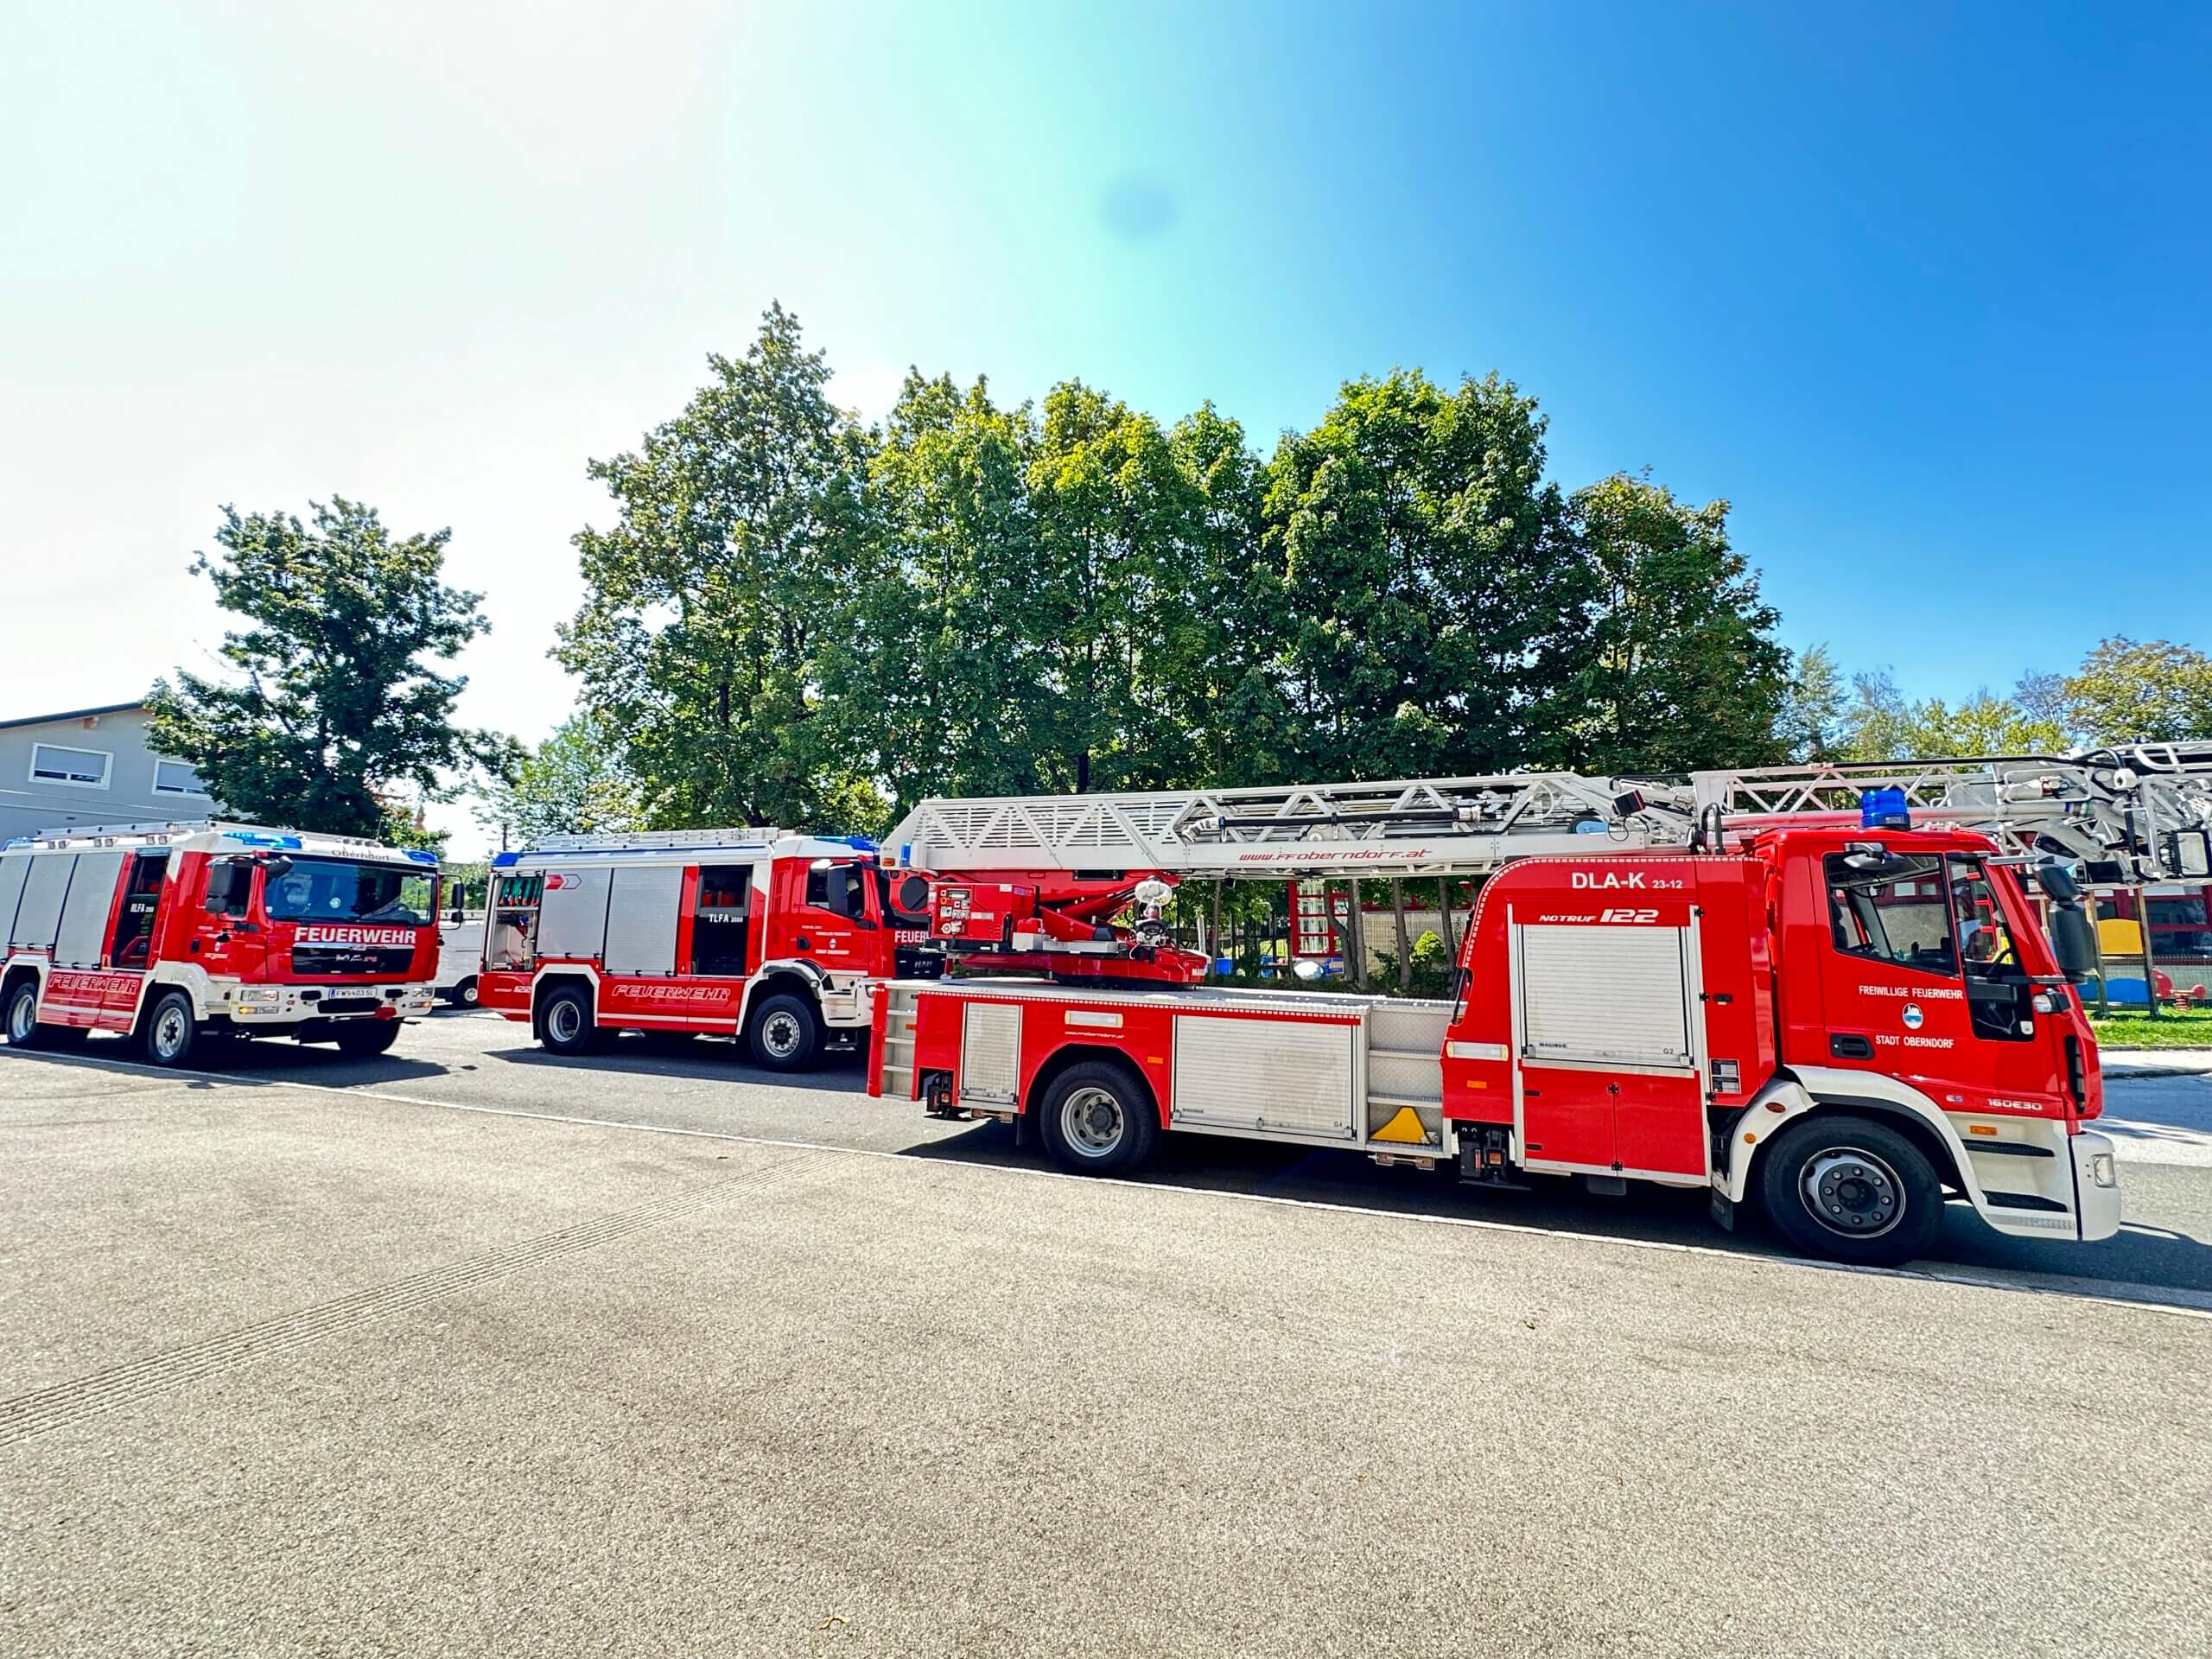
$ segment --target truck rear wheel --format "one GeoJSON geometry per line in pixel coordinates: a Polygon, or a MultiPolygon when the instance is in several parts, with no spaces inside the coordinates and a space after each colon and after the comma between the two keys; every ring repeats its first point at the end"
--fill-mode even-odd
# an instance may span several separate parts
{"type": "Polygon", "coordinates": [[[755,1005],[747,1020],[747,1035],[754,1061],[776,1071],[798,1071],[810,1067],[822,1045],[822,1031],[815,1009],[806,998],[788,992],[768,995],[755,1005]]]}
{"type": "Polygon", "coordinates": [[[570,1055],[588,1053],[596,1047],[600,1035],[588,988],[569,984],[556,989],[547,998],[541,1013],[541,1034],[544,1046],[557,1054],[570,1055]]]}
{"type": "Polygon", "coordinates": [[[1157,1109],[1148,1092],[1128,1069],[1107,1060],[1077,1062],[1055,1079],[1038,1107],[1038,1126],[1053,1161],[1073,1173],[1119,1175],[1135,1171],[1150,1158],[1161,1135],[1157,1109]]]}
{"type": "Polygon", "coordinates": [[[85,1033],[79,1028],[59,1027],[38,1021],[39,984],[35,978],[27,978],[8,996],[4,1017],[4,1033],[10,1046],[29,1050],[58,1048],[71,1046],[72,1039],[80,1039],[85,1033]]]}
{"type": "Polygon", "coordinates": [[[181,990],[170,990],[157,995],[148,1013],[141,1033],[142,1052],[148,1064],[164,1067],[181,1067],[190,1064],[200,1046],[200,1029],[189,995],[181,990]]]}
{"type": "Polygon", "coordinates": [[[1790,1125],[1767,1147],[1759,1166],[1758,1186],[1763,1208],[1785,1237],[1804,1254],[1862,1265],[1895,1266],[1926,1254],[1941,1229],[1942,1198],[1936,1173],[1923,1154],[1904,1134],[1866,1117],[1822,1114],[1790,1125]]]}

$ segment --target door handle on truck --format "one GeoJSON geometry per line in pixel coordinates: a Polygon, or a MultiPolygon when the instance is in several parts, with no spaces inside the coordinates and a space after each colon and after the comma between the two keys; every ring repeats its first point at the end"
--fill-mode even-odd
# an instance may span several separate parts
{"type": "Polygon", "coordinates": [[[1869,1059],[1873,1057],[1873,1045],[1868,1037],[1857,1033],[1830,1033],[1830,1049],[1832,1057],[1839,1058],[1869,1059]]]}

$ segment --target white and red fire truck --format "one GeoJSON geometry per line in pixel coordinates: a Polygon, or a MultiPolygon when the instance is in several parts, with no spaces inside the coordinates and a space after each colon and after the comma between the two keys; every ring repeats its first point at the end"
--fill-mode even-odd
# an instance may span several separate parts
{"type": "Polygon", "coordinates": [[[1491,868],[1457,956],[1459,992],[1452,1002],[1230,988],[1151,989],[978,979],[887,985],[877,998],[870,1092],[913,1097],[938,1115],[1000,1118],[1033,1130],[1066,1168],[1104,1173],[1138,1168],[1169,1129],[1341,1148],[1505,1185],[1526,1173],[1576,1176],[1606,1192],[1633,1179],[1707,1189],[1723,1221],[1751,1202],[1802,1249],[1850,1261],[1891,1262],[1923,1252],[1948,1196],[1967,1202],[1999,1232],[2090,1241],[2117,1230],[2120,1204],[2111,1142],[2088,1126],[2102,1106],[2095,1043],[2070,983],[2092,955],[2077,891],[2057,865],[1966,830],[1792,824],[1785,813],[1725,829],[1716,809],[1681,843],[1632,791],[1556,775],[1290,791],[1267,803],[1172,797],[927,804],[898,833],[950,884],[976,885],[992,861],[1046,869],[1118,856],[1168,873],[1389,874],[1491,868]],[[2069,955],[2063,969],[2013,870],[2033,858],[2069,955]]]}
{"type": "Polygon", "coordinates": [[[162,1066],[182,1066],[203,1052],[210,1038],[288,1036],[304,1042],[333,1042],[349,1055],[378,1054],[392,1046],[404,1016],[429,1011],[437,945],[435,909],[440,874],[434,855],[346,837],[213,822],[114,826],[12,842],[0,850],[0,1027],[15,1046],[65,1046],[98,1030],[135,1034],[145,1058],[162,1066]]]}
{"type": "Polygon", "coordinates": [[[493,859],[488,925],[477,988],[480,1005],[530,1025],[540,1041],[558,1053],[586,1053],[612,1031],[742,1034],[760,1064],[785,1071],[811,1065],[834,1036],[860,1039],[869,1020],[864,988],[899,975],[928,976],[944,959],[926,948],[926,877],[884,869],[868,842],[742,829],[560,837],[493,859]]]}

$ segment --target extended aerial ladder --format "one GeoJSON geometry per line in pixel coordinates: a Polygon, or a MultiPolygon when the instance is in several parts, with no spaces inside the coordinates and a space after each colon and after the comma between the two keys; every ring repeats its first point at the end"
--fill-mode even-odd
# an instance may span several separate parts
{"type": "Polygon", "coordinates": [[[2002,756],[1700,771],[1685,777],[1598,779],[1559,772],[1103,794],[925,799],[887,838],[902,864],[951,876],[1020,871],[1074,876],[1154,873],[1173,879],[1479,876],[1517,857],[1587,851],[1593,834],[1627,847],[1689,846],[1715,812],[1730,830],[1860,811],[1863,796],[1876,789],[1900,791],[1914,821],[1987,833],[2009,851],[2083,861],[2092,886],[2205,878],[2206,832],[2212,831],[2212,744],[2156,743],[2054,756],[2002,756]]]}

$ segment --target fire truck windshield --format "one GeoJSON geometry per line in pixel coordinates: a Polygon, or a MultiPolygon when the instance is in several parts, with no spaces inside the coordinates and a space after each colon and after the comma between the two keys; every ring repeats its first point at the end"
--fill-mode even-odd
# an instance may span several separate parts
{"type": "Polygon", "coordinates": [[[265,885],[264,906],[270,919],[282,921],[318,920],[375,922],[417,926],[430,921],[435,900],[435,878],[424,871],[403,866],[296,856],[280,874],[272,872],[265,885]]]}

